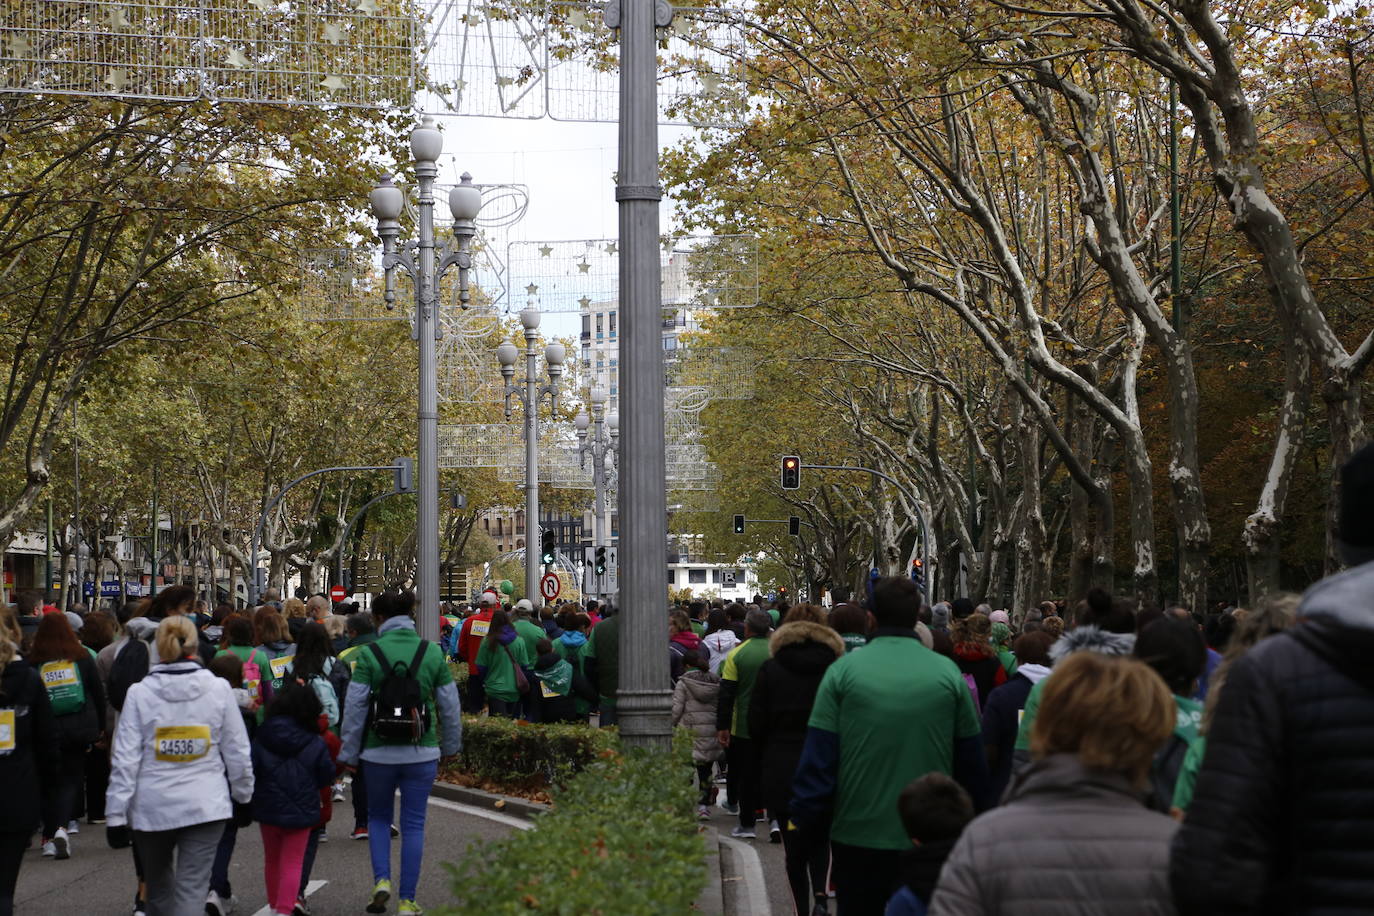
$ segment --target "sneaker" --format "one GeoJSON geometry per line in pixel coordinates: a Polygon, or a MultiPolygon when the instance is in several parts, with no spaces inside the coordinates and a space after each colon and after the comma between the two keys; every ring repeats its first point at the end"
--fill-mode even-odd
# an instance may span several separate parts
{"type": "Polygon", "coordinates": [[[700,820],[709,820],[711,817],[711,812],[709,807],[705,805],[699,805],[697,814],[700,820]]]}
{"type": "Polygon", "coordinates": [[[70,855],[70,844],[66,829],[59,828],[51,841],[54,847],[55,858],[59,860],[69,859],[70,855]]]}
{"type": "Polygon", "coordinates": [[[753,828],[745,828],[737,825],[731,830],[730,837],[740,839],[756,839],[756,834],[753,828]]]}
{"type": "Polygon", "coordinates": [[[345,800],[345,793],[342,783],[335,783],[332,792],[332,801],[337,802],[341,802],[345,800]]]}
{"type": "Polygon", "coordinates": [[[390,835],[392,838],[396,838],[400,836],[400,830],[394,825],[390,825],[390,835]]]}
{"type": "Polygon", "coordinates": [[[318,843],[324,843],[328,842],[328,837],[326,828],[318,828],[317,835],[318,839],[317,840],[318,843]]]}
{"type": "Polygon", "coordinates": [[[816,902],[810,916],[830,916],[827,900],[824,898],[819,898],[816,902]]]}
{"type": "Polygon", "coordinates": [[[74,835],[79,833],[79,822],[74,819],[69,821],[66,830],[69,835],[74,835]]]}
{"type": "Polygon", "coordinates": [[[102,817],[91,817],[87,819],[87,825],[102,825],[106,824],[106,818],[102,817]]]}
{"type": "Polygon", "coordinates": [[[304,897],[298,897],[290,916],[311,916],[311,912],[304,897]]]}
{"type": "Polygon", "coordinates": [[[236,909],[237,899],[231,895],[227,897],[222,897],[216,892],[212,890],[207,895],[205,910],[206,916],[229,916],[236,909]]]}
{"type": "Polygon", "coordinates": [[[44,840],[41,849],[42,849],[41,854],[44,857],[54,857],[56,853],[56,848],[55,843],[51,840],[44,840]]]}
{"type": "Polygon", "coordinates": [[[736,815],[740,812],[737,804],[732,804],[727,801],[721,803],[720,806],[721,810],[727,814],[732,815],[736,815]]]}
{"type": "Polygon", "coordinates": [[[136,898],[132,914],[132,916],[146,916],[146,904],[143,900],[136,898]]]}
{"type": "Polygon", "coordinates": [[[398,908],[398,912],[399,916],[422,916],[423,911],[419,905],[413,900],[402,899],[399,903],[398,908]]]}
{"type": "Polygon", "coordinates": [[[769,828],[770,843],[779,845],[782,841],[782,833],[777,820],[771,820],[769,828]]]}
{"type": "Polygon", "coordinates": [[[350,835],[350,839],[355,840],[367,840],[369,835],[368,829],[365,825],[361,827],[355,827],[350,835]]]}
{"type": "Polygon", "coordinates": [[[391,895],[392,886],[390,879],[380,879],[375,883],[371,896],[371,902],[365,907],[368,913],[378,914],[386,912],[386,907],[391,895]]]}

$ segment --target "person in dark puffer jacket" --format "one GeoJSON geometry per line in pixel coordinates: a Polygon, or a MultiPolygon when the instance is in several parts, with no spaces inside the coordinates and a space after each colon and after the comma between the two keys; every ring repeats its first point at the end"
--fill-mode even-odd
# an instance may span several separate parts
{"type": "Polygon", "coordinates": [[[1194,796],[1171,852],[1171,885],[1181,914],[1325,914],[1369,912],[1374,899],[1374,732],[1374,670],[1368,663],[1374,648],[1374,444],[1361,449],[1341,471],[1340,539],[1343,557],[1353,568],[1324,580],[1308,591],[1297,612],[1299,625],[1262,641],[1232,663],[1207,734],[1207,745],[1194,796]]]}
{"type": "Polygon", "coordinates": [[[809,719],[819,685],[828,667],[846,654],[846,643],[837,631],[824,624],[821,610],[805,603],[791,608],[787,620],[769,639],[770,658],[758,669],[749,711],[749,730],[759,752],[765,806],[776,815],[780,836],[785,845],[786,869],[798,913],[827,913],[826,880],[829,864],[829,849],[824,842],[805,843],[795,829],[789,830],[788,813],[792,791],[792,778],[802,755],[809,719]]]}
{"type": "Polygon", "coordinates": [[[252,742],[252,755],[255,783],[252,805],[253,818],[260,823],[264,847],[266,887],[273,913],[290,914],[296,904],[309,835],[321,818],[321,789],[331,786],[336,771],[328,748],[317,729],[322,707],[312,688],[288,681],[275,696],[252,742]]]}

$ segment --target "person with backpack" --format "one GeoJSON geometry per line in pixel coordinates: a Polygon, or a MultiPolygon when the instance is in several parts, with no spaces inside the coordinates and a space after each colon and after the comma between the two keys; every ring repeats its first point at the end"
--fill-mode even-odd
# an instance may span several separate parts
{"type": "Polygon", "coordinates": [[[330,640],[324,626],[317,622],[308,622],[301,629],[293,658],[286,668],[286,677],[305,684],[314,691],[330,727],[337,727],[340,719],[338,698],[331,677],[337,663],[331,652],[330,640]]]}
{"type": "Polygon", "coordinates": [[[45,687],[58,735],[60,758],[58,769],[43,802],[42,855],[61,860],[70,857],[70,834],[75,828],[74,816],[78,797],[82,793],[86,750],[102,738],[106,728],[106,698],[93,658],[77,638],[66,616],[62,614],[48,614],[41,619],[28,658],[28,663],[37,669],[45,687]]]}
{"type": "Polygon", "coordinates": [[[107,842],[114,849],[135,845],[145,874],[147,916],[169,916],[203,912],[215,851],[226,821],[238,813],[240,823],[254,792],[248,736],[230,684],[199,665],[197,629],[187,617],[176,615],[164,619],[156,631],[158,663],[146,677],[128,689],[114,741],[110,785],[106,800],[107,842]]]}
{"type": "Polygon", "coordinates": [[[327,746],[318,731],[321,706],[314,689],[289,680],[271,702],[251,746],[254,781],[252,816],[260,825],[264,851],[264,870],[269,906],[274,915],[290,916],[299,900],[303,867],[310,838],[321,816],[320,789],[330,787],[336,770],[327,746]]]}
{"type": "Polygon", "coordinates": [[[257,648],[268,656],[268,668],[266,674],[270,693],[280,689],[284,682],[296,650],[285,618],[280,613],[273,610],[258,609],[255,619],[255,634],[260,643],[257,648]]]}
{"type": "Polygon", "coordinates": [[[42,799],[48,795],[61,767],[58,735],[47,692],[36,668],[18,656],[18,625],[7,608],[0,607],[0,781],[0,867],[0,916],[11,916],[16,885],[26,848],[43,819],[42,799]]]}
{"type": "Polygon", "coordinates": [[[268,690],[269,657],[266,652],[254,646],[254,629],[250,618],[240,614],[234,614],[226,618],[223,624],[224,637],[228,644],[217,653],[217,657],[232,654],[242,662],[242,687],[256,697],[258,710],[264,708],[271,699],[268,690]]]}
{"type": "Polygon", "coordinates": [[[425,822],[430,788],[436,777],[440,759],[455,756],[462,747],[460,701],[450,670],[439,645],[418,638],[414,620],[415,596],[410,592],[382,594],[373,604],[373,614],[379,621],[378,640],[359,649],[344,705],[341,762],[354,768],[361,759],[366,765],[369,824],[368,840],[374,881],[367,912],[383,913],[392,894],[390,836],[396,793],[400,793],[401,866],[399,914],[422,913],[416,899],[423,852],[425,822]]]}
{"type": "Polygon", "coordinates": [[[476,657],[477,669],[482,676],[491,715],[519,718],[521,698],[529,692],[529,680],[526,671],[532,663],[525,646],[504,610],[496,610],[492,617],[489,630],[476,657]]]}
{"type": "Polygon", "coordinates": [[[579,714],[579,702],[595,702],[596,691],[573,664],[556,653],[551,640],[542,637],[536,645],[537,658],[533,669],[534,689],[530,691],[534,720],[541,723],[588,723],[585,714],[579,714]]]}

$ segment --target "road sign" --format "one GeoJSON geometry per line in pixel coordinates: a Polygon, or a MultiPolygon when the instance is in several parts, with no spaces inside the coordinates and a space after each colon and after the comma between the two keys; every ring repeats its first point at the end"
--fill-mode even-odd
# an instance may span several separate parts
{"type": "Polygon", "coordinates": [[[329,596],[334,603],[342,603],[347,597],[347,592],[343,585],[337,584],[330,589],[329,596]]]}
{"type": "Polygon", "coordinates": [[[558,577],[553,573],[546,573],[542,578],[540,582],[540,591],[546,601],[553,601],[558,597],[561,587],[558,577]]]}

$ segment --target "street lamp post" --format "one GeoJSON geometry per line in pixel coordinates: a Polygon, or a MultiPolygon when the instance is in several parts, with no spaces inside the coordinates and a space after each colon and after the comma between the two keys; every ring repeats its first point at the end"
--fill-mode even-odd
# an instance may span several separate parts
{"type": "Polygon", "coordinates": [[[512,398],[518,398],[524,410],[526,519],[526,549],[525,596],[533,603],[539,594],[539,539],[538,408],[542,398],[548,395],[552,411],[556,412],[558,385],[566,358],[566,349],[562,344],[552,343],[545,348],[544,354],[549,380],[548,385],[540,385],[537,374],[539,314],[531,299],[530,305],[519,313],[526,341],[524,387],[514,381],[515,366],[520,354],[516,345],[506,340],[497,348],[497,355],[504,381],[505,415],[508,420],[512,417],[512,398]]]}
{"type": "Polygon", "coordinates": [[[592,409],[591,418],[584,412],[579,412],[575,418],[574,423],[579,441],[580,465],[585,469],[587,459],[591,457],[594,498],[593,527],[593,547],[609,546],[609,529],[606,516],[607,503],[606,496],[611,476],[606,464],[607,457],[617,449],[618,417],[614,414],[607,415],[604,407],[609,397],[605,389],[596,388],[591,391],[589,399],[592,409]]]}
{"type": "Polygon", "coordinates": [[[440,335],[438,290],[443,273],[451,266],[459,269],[460,303],[465,309],[468,303],[468,273],[472,265],[470,245],[481,204],[481,194],[466,173],[448,197],[454,224],[455,243],[435,243],[433,186],[438,175],[437,161],[443,149],[442,135],[428,116],[409,136],[418,186],[418,240],[398,245],[404,194],[384,175],[369,196],[383,246],[386,307],[395,307],[395,268],[401,267],[411,276],[415,289],[413,337],[417,342],[419,355],[418,405],[418,455],[416,485],[418,505],[416,578],[419,608],[418,628],[422,639],[439,639],[439,538],[438,425],[436,360],[436,341],[440,335]]]}

